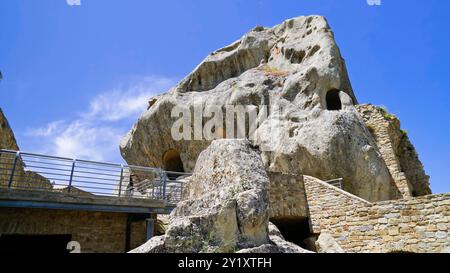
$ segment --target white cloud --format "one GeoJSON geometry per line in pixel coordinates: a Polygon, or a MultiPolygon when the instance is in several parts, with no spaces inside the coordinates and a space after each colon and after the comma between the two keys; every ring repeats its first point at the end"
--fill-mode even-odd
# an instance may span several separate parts
{"type": "Polygon", "coordinates": [[[171,87],[174,83],[173,79],[164,78],[148,77],[134,84],[131,87],[123,89],[117,89],[103,93],[94,98],[90,103],[90,108],[85,117],[88,118],[98,118],[104,121],[112,122],[135,116],[143,112],[143,110],[147,107],[149,98],[171,87]]]}
{"type": "Polygon", "coordinates": [[[28,129],[26,133],[27,136],[38,137],[47,137],[51,135],[61,126],[64,121],[53,121],[55,122],[51,122],[44,127],[42,128],[36,128],[28,129]]]}
{"type": "Polygon", "coordinates": [[[87,159],[97,161],[108,161],[108,159],[114,157],[114,153],[118,153],[118,144],[121,137],[122,137],[123,131],[110,126],[103,126],[97,127],[92,124],[77,120],[62,128],[60,133],[55,135],[51,142],[54,147],[54,152],[56,156],[68,156],[72,158],[76,158],[87,159]]]}
{"type": "Polygon", "coordinates": [[[36,145],[35,152],[49,154],[64,157],[113,162],[120,160],[119,151],[119,141],[131,127],[141,113],[145,112],[149,98],[168,89],[174,85],[175,81],[169,78],[147,77],[124,88],[117,88],[110,91],[104,92],[94,97],[84,111],[80,111],[78,116],[72,120],[59,120],[50,122],[41,128],[34,128],[27,130],[25,136],[33,138],[36,145]]]}

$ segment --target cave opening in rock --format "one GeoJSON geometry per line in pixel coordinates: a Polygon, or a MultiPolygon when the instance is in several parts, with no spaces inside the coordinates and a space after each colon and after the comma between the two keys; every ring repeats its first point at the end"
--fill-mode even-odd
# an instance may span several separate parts
{"type": "Polygon", "coordinates": [[[341,110],[342,108],[342,103],[339,94],[339,90],[332,90],[328,92],[327,93],[326,98],[327,110],[336,111],[341,110]]]}
{"type": "MultiPolygon", "coordinates": [[[[163,163],[163,167],[166,171],[173,172],[180,172],[180,173],[184,172],[183,162],[182,161],[180,155],[178,151],[174,149],[168,149],[164,154],[162,159],[163,163]]],[[[168,174],[169,178],[176,178],[180,176],[182,174],[174,174],[170,173],[168,174]]]]}
{"type": "Polygon", "coordinates": [[[285,239],[285,240],[295,244],[305,249],[314,251],[316,247],[310,244],[307,239],[314,236],[311,231],[310,225],[309,218],[303,217],[277,217],[269,219],[279,230],[285,239]]]}

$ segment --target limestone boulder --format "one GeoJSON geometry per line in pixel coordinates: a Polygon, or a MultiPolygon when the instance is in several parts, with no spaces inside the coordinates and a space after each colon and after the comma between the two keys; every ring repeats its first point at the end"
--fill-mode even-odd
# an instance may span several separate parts
{"type": "Polygon", "coordinates": [[[318,253],[344,253],[344,251],[342,248],[332,236],[331,234],[325,233],[321,233],[319,237],[316,242],[316,249],[318,253]]]}
{"type": "Polygon", "coordinates": [[[268,228],[268,188],[269,180],[264,168],[259,151],[253,149],[248,141],[242,140],[216,140],[204,151],[200,154],[198,163],[184,190],[184,198],[171,213],[167,230],[165,235],[153,238],[143,246],[135,250],[134,252],[226,252],[233,252],[243,249],[260,246],[269,243],[268,228]]]}
{"type": "Polygon", "coordinates": [[[166,252],[164,245],[164,241],[165,237],[163,236],[155,236],[148,241],[144,244],[135,249],[132,250],[128,253],[162,253],[166,252]]]}
{"type": "Polygon", "coordinates": [[[257,27],[232,44],[212,53],[190,74],[171,90],[152,99],[148,109],[123,139],[120,146],[122,155],[129,164],[168,168],[173,165],[164,160],[168,151],[177,151],[182,170],[191,172],[199,164],[198,157],[211,143],[214,138],[248,138],[261,151],[264,167],[269,171],[311,175],[324,180],[344,177],[344,189],[370,201],[390,199],[391,176],[373,138],[354,106],[357,102],[348,77],[344,61],[326,19],[320,16],[306,16],[291,19],[271,28],[257,27]],[[223,119],[227,116],[224,109],[232,105],[252,106],[260,112],[267,109],[267,117],[260,120],[256,132],[257,138],[251,138],[248,132],[244,136],[228,133],[226,122],[212,128],[213,138],[207,137],[204,131],[195,129],[195,124],[204,125],[212,115],[206,113],[211,105],[224,110],[223,119]],[[178,115],[173,116],[172,109],[183,106],[187,110],[186,114],[193,120],[200,114],[200,120],[183,129],[184,138],[174,138],[173,130],[179,119],[178,115]]]}
{"type": "Polygon", "coordinates": [[[441,253],[450,253],[450,247],[445,247],[447,248],[443,248],[440,252],[441,253]]]}

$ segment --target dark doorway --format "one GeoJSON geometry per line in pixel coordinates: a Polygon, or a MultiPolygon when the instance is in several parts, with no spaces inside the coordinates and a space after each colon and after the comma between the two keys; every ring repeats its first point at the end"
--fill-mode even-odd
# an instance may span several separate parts
{"type": "MultiPolygon", "coordinates": [[[[164,153],[162,161],[163,161],[163,166],[166,171],[183,173],[184,169],[182,161],[180,155],[178,151],[174,149],[170,149],[164,153]]],[[[173,179],[178,177],[182,175],[180,174],[168,173],[169,178],[173,179]]]]}
{"type": "Polygon", "coordinates": [[[342,108],[342,104],[339,95],[339,90],[332,90],[328,92],[327,93],[326,98],[327,110],[336,111],[341,110],[342,108]]]}
{"type": "Polygon", "coordinates": [[[305,241],[308,238],[312,236],[310,228],[309,219],[304,217],[276,217],[269,220],[279,229],[285,240],[293,243],[305,249],[309,249],[309,247],[305,241]]]}
{"type": "Polygon", "coordinates": [[[67,249],[67,245],[72,239],[72,235],[30,235],[8,234],[4,234],[0,236],[0,253],[39,253],[48,254],[69,253],[69,250],[67,249]]]}

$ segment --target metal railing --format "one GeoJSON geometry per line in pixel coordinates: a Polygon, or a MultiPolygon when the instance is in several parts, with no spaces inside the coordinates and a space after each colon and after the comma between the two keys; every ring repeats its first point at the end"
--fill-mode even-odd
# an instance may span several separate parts
{"type": "Polygon", "coordinates": [[[343,178],[340,178],[336,179],[325,181],[324,182],[329,184],[340,189],[343,189],[343,178]]]}
{"type": "Polygon", "coordinates": [[[51,156],[7,150],[0,150],[0,188],[30,190],[68,193],[73,195],[90,196],[104,196],[126,198],[141,198],[159,200],[163,200],[168,204],[175,204],[182,199],[184,178],[191,175],[187,173],[171,172],[156,168],[98,162],[51,156]]]}

